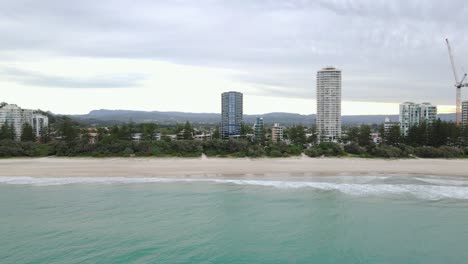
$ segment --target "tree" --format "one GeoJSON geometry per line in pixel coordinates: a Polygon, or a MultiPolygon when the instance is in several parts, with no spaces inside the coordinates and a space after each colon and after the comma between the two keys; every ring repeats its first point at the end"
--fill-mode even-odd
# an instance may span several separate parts
{"type": "Polygon", "coordinates": [[[252,127],[251,127],[247,125],[243,122],[241,124],[240,133],[243,137],[244,136],[248,134],[252,134],[254,132],[252,127]]]}
{"type": "Polygon", "coordinates": [[[401,135],[400,126],[396,125],[390,127],[388,132],[387,133],[383,133],[385,134],[384,138],[384,142],[389,145],[396,145],[400,144],[402,139],[401,135]]]}
{"type": "Polygon", "coordinates": [[[212,137],[214,139],[220,139],[220,133],[219,126],[217,126],[214,131],[212,137]]]}
{"type": "Polygon", "coordinates": [[[15,134],[13,129],[12,131],[13,126],[11,126],[6,122],[1,126],[0,131],[0,140],[8,139],[9,140],[14,140],[15,134]]]}
{"type": "Polygon", "coordinates": [[[97,140],[99,141],[103,140],[103,139],[108,133],[108,132],[105,128],[101,127],[97,128],[97,140]]]}
{"type": "Polygon", "coordinates": [[[4,139],[9,140],[15,140],[16,138],[16,133],[15,128],[13,124],[9,124],[6,122],[1,126],[0,133],[0,140],[4,139]]]}
{"type": "Polygon", "coordinates": [[[76,139],[78,135],[78,133],[76,129],[74,127],[71,119],[66,117],[65,117],[63,121],[59,127],[59,131],[64,141],[70,142],[76,139]]]}
{"type": "Polygon", "coordinates": [[[354,143],[358,143],[359,141],[359,136],[360,132],[358,127],[351,127],[347,132],[346,140],[354,143]]]}
{"type": "Polygon", "coordinates": [[[466,147],[467,145],[468,147],[468,125],[466,125],[461,128],[461,141],[462,139],[461,145],[466,147]]]}
{"type": "Polygon", "coordinates": [[[359,129],[359,133],[358,142],[359,145],[365,147],[371,145],[372,139],[370,133],[371,135],[371,127],[368,125],[361,125],[359,129]]]}
{"type": "Polygon", "coordinates": [[[289,129],[288,137],[291,141],[294,144],[298,145],[302,145],[306,143],[306,135],[304,126],[300,125],[296,126],[294,126],[289,129]]]}
{"type": "Polygon", "coordinates": [[[132,134],[131,130],[132,126],[130,125],[126,126],[128,125],[125,124],[116,130],[116,135],[118,139],[128,141],[132,140],[132,134]]]}
{"type": "Polygon", "coordinates": [[[10,129],[11,135],[11,139],[14,140],[16,139],[17,132],[12,122],[10,125],[9,131],[10,129]]]}
{"type": "Polygon", "coordinates": [[[190,123],[190,122],[187,121],[184,126],[183,131],[183,136],[184,140],[192,140],[193,138],[193,129],[190,123]]]}
{"type": "Polygon", "coordinates": [[[143,135],[142,135],[145,140],[147,140],[152,141],[154,137],[155,129],[156,131],[157,125],[154,123],[145,123],[147,124],[142,124],[143,135]]]}
{"type": "Polygon", "coordinates": [[[22,129],[21,138],[20,138],[22,142],[30,142],[35,141],[35,137],[32,126],[28,123],[25,123],[22,127],[22,129]]]}
{"type": "Polygon", "coordinates": [[[40,142],[43,143],[48,143],[50,140],[49,128],[48,127],[44,127],[42,132],[40,136],[40,142]]]}
{"type": "Polygon", "coordinates": [[[447,144],[449,140],[450,134],[448,127],[449,126],[447,122],[444,122],[439,119],[432,123],[432,124],[430,128],[431,131],[429,140],[430,146],[434,146],[437,147],[442,146],[447,144]]]}

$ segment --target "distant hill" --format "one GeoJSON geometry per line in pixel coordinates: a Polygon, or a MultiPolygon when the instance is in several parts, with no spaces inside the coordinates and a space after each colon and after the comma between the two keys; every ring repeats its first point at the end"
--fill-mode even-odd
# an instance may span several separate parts
{"type": "MultiPolygon", "coordinates": [[[[94,110],[87,114],[83,115],[75,115],[69,116],[90,124],[112,124],[128,122],[142,123],[143,122],[155,122],[163,124],[170,124],[183,123],[187,121],[197,124],[218,124],[220,121],[220,113],[198,113],[176,112],[144,111],[118,110],[103,110],[94,110]]],[[[296,124],[311,125],[315,123],[315,115],[304,115],[292,113],[267,113],[260,115],[244,115],[244,122],[249,123],[254,123],[257,117],[263,117],[265,124],[279,123],[282,125],[292,125],[296,124]]],[[[394,121],[398,120],[398,115],[349,115],[342,118],[344,124],[359,124],[363,123],[370,124],[378,124],[383,122],[387,116],[394,121]]],[[[455,114],[442,114],[438,116],[443,120],[451,121],[455,120],[455,114]]]]}

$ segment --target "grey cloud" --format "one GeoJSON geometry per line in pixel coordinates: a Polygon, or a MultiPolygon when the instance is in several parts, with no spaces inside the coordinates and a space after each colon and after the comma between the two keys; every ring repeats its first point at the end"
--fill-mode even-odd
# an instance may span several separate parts
{"type": "Polygon", "coordinates": [[[14,68],[5,68],[0,70],[0,75],[11,81],[26,85],[35,86],[59,88],[128,88],[140,86],[140,82],[144,80],[144,76],[140,74],[112,75],[107,75],[95,76],[88,78],[80,78],[61,76],[55,76],[44,74],[38,72],[25,70],[14,68]]]}
{"type": "Polygon", "coordinates": [[[146,0],[136,2],[128,0],[106,1],[56,1],[52,0],[34,1],[17,0],[0,2],[0,52],[20,51],[33,51],[75,56],[161,59],[191,65],[232,68],[246,73],[232,78],[253,84],[262,93],[272,96],[302,97],[315,89],[315,72],[323,66],[334,65],[342,68],[344,76],[344,99],[390,102],[413,100],[418,101],[423,86],[425,95],[433,96],[433,102],[447,104],[453,102],[453,94],[444,90],[451,87],[452,79],[444,38],[448,37],[452,40],[458,64],[468,69],[468,62],[461,60],[468,57],[468,30],[465,26],[465,21],[468,16],[468,3],[464,0],[443,1],[431,0],[388,1],[380,0],[292,0],[286,1],[264,0],[239,1],[203,0],[152,1],[146,0]]]}

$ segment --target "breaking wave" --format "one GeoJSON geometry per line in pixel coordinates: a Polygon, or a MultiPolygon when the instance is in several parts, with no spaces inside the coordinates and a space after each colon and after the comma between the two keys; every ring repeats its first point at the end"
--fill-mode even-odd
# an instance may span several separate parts
{"type": "Polygon", "coordinates": [[[53,178],[19,177],[0,177],[0,184],[47,186],[74,184],[121,184],[144,183],[187,183],[202,182],[218,184],[229,184],[268,187],[282,189],[308,189],[324,191],[337,191],[348,195],[357,196],[411,196],[423,199],[435,200],[446,199],[455,199],[468,200],[468,179],[446,177],[442,178],[432,177],[402,177],[392,176],[387,177],[381,176],[377,177],[367,176],[338,176],[336,177],[325,177],[307,178],[307,181],[235,179],[229,179],[159,178],[146,178],[142,177],[138,178],[124,177],[75,177],[53,178]]]}

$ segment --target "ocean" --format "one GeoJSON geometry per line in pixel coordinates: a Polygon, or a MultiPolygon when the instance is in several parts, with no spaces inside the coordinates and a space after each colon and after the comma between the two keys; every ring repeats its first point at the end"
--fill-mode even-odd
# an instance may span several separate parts
{"type": "Polygon", "coordinates": [[[56,178],[0,177],[0,263],[225,263],[468,263],[468,178],[429,176],[425,177],[379,176],[338,176],[330,177],[286,178],[282,180],[252,179],[233,177],[229,179],[157,178],[120,178],[116,177],[56,178]]]}

